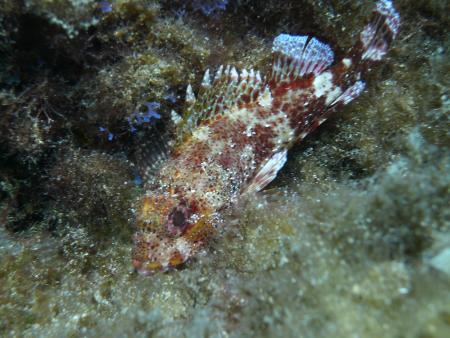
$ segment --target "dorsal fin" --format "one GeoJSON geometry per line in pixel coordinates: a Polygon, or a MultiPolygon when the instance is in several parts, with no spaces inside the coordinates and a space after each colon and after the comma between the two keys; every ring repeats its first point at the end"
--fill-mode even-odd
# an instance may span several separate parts
{"type": "Polygon", "coordinates": [[[321,42],[314,37],[289,35],[290,34],[281,34],[274,39],[272,51],[274,58],[271,75],[271,80],[278,82],[291,78],[303,77],[310,74],[318,75],[332,64],[334,58],[334,54],[332,50],[328,45],[321,42]]]}
{"type": "Polygon", "coordinates": [[[145,141],[140,140],[136,145],[133,154],[133,161],[137,172],[144,181],[145,182],[149,182],[164,162],[168,159],[171,147],[171,139],[168,133],[160,132],[153,128],[151,135],[145,135],[145,141]]]}
{"type": "Polygon", "coordinates": [[[194,128],[198,127],[203,122],[211,118],[217,114],[223,114],[227,109],[256,101],[259,95],[264,89],[264,82],[259,72],[255,72],[252,68],[249,72],[245,69],[240,72],[235,67],[227,66],[220,66],[213,77],[208,69],[205,73],[197,99],[193,94],[190,84],[187,89],[186,99],[187,107],[183,117],[183,121],[177,131],[178,139],[182,139],[186,134],[190,134],[194,128]]]}

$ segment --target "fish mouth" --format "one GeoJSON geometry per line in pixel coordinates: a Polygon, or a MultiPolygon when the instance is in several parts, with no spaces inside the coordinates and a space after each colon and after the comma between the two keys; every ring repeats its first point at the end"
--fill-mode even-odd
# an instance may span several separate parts
{"type": "Polygon", "coordinates": [[[155,271],[142,269],[136,269],[135,267],[135,272],[139,274],[141,276],[146,277],[151,276],[157,272],[155,269],[155,271]]]}
{"type": "Polygon", "coordinates": [[[159,272],[165,273],[174,270],[180,270],[184,268],[185,266],[184,262],[185,263],[187,261],[180,262],[179,264],[175,265],[169,265],[166,267],[161,266],[163,265],[158,265],[158,267],[154,267],[150,268],[144,265],[140,262],[136,260],[133,260],[134,272],[140,275],[145,277],[152,276],[159,272]]]}
{"type": "Polygon", "coordinates": [[[144,276],[149,276],[154,274],[159,271],[163,271],[161,264],[160,264],[156,262],[148,262],[144,263],[137,259],[133,259],[132,263],[135,270],[139,275],[144,276]]]}
{"type": "Polygon", "coordinates": [[[158,272],[166,272],[181,267],[185,263],[186,259],[177,254],[170,258],[168,263],[164,265],[158,262],[142,262],[134,258],[132,262],[135,272],[142,276],[149,276],[153,275],[158,272]]]}
{"type": "Polygon", "coordinates": [[[193,249],[192,243],[182,237],[174,238],[157,238],[148,234],[143,235],[138,233],[135,237],[135,245],[132,262],[134,268],[141,276],[149,276],[159,271],[165,272],[181,265],[192,255],[193,249]]]}

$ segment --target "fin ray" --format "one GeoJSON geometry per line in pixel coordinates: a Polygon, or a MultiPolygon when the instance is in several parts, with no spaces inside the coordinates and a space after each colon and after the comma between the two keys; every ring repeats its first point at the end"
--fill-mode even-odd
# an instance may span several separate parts
{"type": "Polygon", "coordinates": [[[354,84],[350,86],[338,97],[329,105],[331,107],[338,103],[341,103],[345,105],[351,102],[352,101],[362,93],[365,88],[365,82],[360,80],[354,83],[354,84]]]}
{"type": "Polygon", "coordinates": [[[292,77],[303,77],[310,74],[318,75],[332,64],[334,59],[334,54],[331,48],[326,44],[321,42],[313,37],[281,34],[274,39],[272,51],[274,55],[274,60],[272,69],[271,78],[276,81],[280,81],[292,77]]]}
{"type": "Polygon", "coordinates": [[[161,166],[169,157],[170,149],[171,149],[170,138],[168,134],[163,134],[157,131],[156,131],[149,137],[148,137],[146,142],[140,143],[138,144],[133,153],[134,160],[133,161],[136,168],[140,176],[146,181],[150,181],[151,179],[161,166]]]}
{"type": "Polygon", "coordinates": [[[257,192],[261,190],[274,180],[277,175],[278,171],[285,165],[287,158],[287,149],[282,150],[272,155],[260,168],[257,173],[251,181],[246,187],[241,195],[248,194],[257,192]]]}
{"type": "Polygon", "coordinates": [[[183,117],[183,121],[180,125],[177,131],[177,137],[179,141],[187,134],[191,134],[194,128],[198,127],[203,122],[211,118],[217,114],[222,114],[228,109],[245,104],[250,104],[258,99],[259,94],[264,90],[264,81],[259,72],[255,72],[252,68],[249,72],[245,69],[240,72],[234,67],[227,66],[226,68],[220,66],[213,77],[208,70],[205,73],[199,93],[196,99],[190,85],[187,88],[186,96],[187,108],[183,117]]]}
{"type": "Polygon", "coordinates": [[[360,36],[360,40],[363,46],[363,52],[361,58],[362,60],[377,61],[381,60],[387,52],[390,44],[398,33],[400,24],[400,17],[390,0],[381,0],[376,3],[376,9],[375,9],[371,20],[369,24],[365,26],[360,36]]]}

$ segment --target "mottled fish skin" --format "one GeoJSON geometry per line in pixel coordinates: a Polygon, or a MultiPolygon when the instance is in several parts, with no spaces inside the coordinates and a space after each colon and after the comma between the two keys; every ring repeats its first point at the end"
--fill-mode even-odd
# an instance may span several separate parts
{"type": "Polygon", "coordinates": [[[210,233],[222,223],[221,212],[234,204],[244,195],[249,195],[262,189],[274,179],[286,160],[287,150],[297,141],[302,139],[321,124],[333,112],[357,97],[365,88],[361,77],[373,63],[382,59],[398,32],[400,19],[390,0],[377,1],[372,19],[362,32],[359,41],[346,58],[332,65],[334,56],[330,47],[314,38],[282,34],[273,41],[273,65],[271,71],[264,77],[253,70],[239,72],[233,67],[220,67],[215,74],[205,73],[199,98],[195,99],[192,88],[188,87],[186,99],[191,105],[191,110],[179,127],[182,133],[168,158],[147,186],[147,194],[141,199],[137,213],[137,224],[138,230],[134,236],[133,265],[140,274],[148,275],[156,271],[165,271],[181,264],[198,252],[210,233]]]}

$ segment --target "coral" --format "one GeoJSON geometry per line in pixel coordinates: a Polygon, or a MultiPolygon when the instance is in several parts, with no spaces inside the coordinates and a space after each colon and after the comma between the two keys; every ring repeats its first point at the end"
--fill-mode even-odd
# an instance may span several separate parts
{"type": "Polygon", "coordinates": [[[228,3],[228,0],[193,0],[192,2],[192,6],[194,10],[200,10],[203,14],[207,16],[211,14],[216,11],[221,11],[225,10],[228,3]]]}
{"type": "Polygon", "coordinates": [[[92,15],[92,12],[95,7],[97,2],[94,0],[66,0],[55,2],[56,1],[38,0],[25,0],[25,6],[28,11],[46,17],[51,24],[58,26],[66,33],[69,38],[73,38],[78,35],[80,31],[88,29],[96,25],[100,21],[96,16],[92,15]]]}
{"type": "Polygon", "coordinates": [[[169,8],[171,8],[175,16],[181,17],[185,16],[188,10],[194,12],[199,12],[206,16],[210,16],[215,13],[226,10],[229,0],[198,0],[178,1],[180,0],[171,1],[163,0],[162,3],[169,8]]]}

